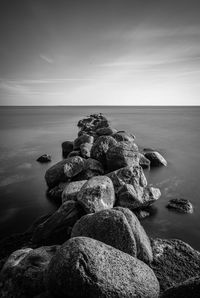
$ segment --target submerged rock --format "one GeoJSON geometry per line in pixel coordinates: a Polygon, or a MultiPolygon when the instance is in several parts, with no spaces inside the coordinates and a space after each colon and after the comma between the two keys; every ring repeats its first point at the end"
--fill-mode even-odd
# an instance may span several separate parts
{"type": "Polygon", "coordinates": [[[68,183],[65,187],[62,193],[62,203],[66,202],[67,201],[71,201],[71,200],[75,201],[77,200],[77,196],[81,188],[85,183],[88,180],[83,180],[79,181],[76,181],[68,183]]]}
{"type": "Polygon", "coordinates": [[[64,173],[64,165],[66,164],[67,160],[68,159],[65,159],[57,163],[48,169],[45,174],[45,179],[47,184],[49,188],[52,188],[56,186],[61,182],[66,182],[67,180],[67,178],[64,173]]]}
{"type": "Polygon", "coordinates": [[[192,204],[189,200],[181,198],[177,198],[173,199],[169,200],[169,201],[166,207],[170,209],[172,209],[178,212],[183,213],[193,213],[193,208],[192,204]]]}
{"type": "Polygon", "coordinates": [[[70,152],[73,151],[73,142],[70,141],[66,141],[61,144],[62,148],[62,154],[63,158],[67,158],[70,152]]]}
{"type": "Polygon", "coordinates": [[[0,275],[1,279],[0,288],[0,296],[3,298],[13,297],[17,298],[26,297],[34,297],[45,291],[45,272],[51,259],[55,254],[59,247],[60,246],[51,246],[49,247],[41,247],[36,249],[26,248],[18,250],[12,253],[9,257],[4,265],[0,275]]]}
{"type": "Polygon", "coordinates": [[[106,298],[104,297],[115,298],[117,297],[124,298],[142,297],[155,298],[159,296],[159,284],[153,271],[143,262],[121,251],[103,243],[93,239],[85,237],[76,237],[67,241],[58,251],[56,255],[52,258],[47,271],[47,287],[53,297],[69,297],[74,298],[78,297],[87,298],[106,298]]]}
{"type": "Polygon", "coordinates": [[[151,164],[150,164],[152,167],[157,166],[162,166],[160,165],[167,166],[167,162],[161,154],[155,151],[151,151],[153,152],[147,152],[144,154],[146,158],[150,160],[151,164]]]}
{"type": "Polygon", "coordinates": [[[43,163],[51,162],[51,155],[45,154],[44,154],[38,158],[37,159],[38,162],[43,163]]]}
{"type": "Polygon", "coordinates": [[[86,213],[91,213],[110,208],[112,208],[115,202],[115,194],[113,184],[111,180],[111,179],[106,176],[95,176],[88,180],[82,187],[79,193],[78,194],[78,201],[82,206],[84,209],[86,213]]]}

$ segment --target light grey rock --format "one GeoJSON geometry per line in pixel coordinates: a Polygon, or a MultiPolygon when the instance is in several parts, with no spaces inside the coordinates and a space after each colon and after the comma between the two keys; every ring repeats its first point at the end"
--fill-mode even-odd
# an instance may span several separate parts
{"type": "Polygon", "coordinates": [[[88,180],[82,180],[80,181],[76,181],[68,183],[65,187],[62,193],[62,203],[66,203],[64,202],[72,200],[76,201],[77,200],[77,196],[81,188],[85,183],[88,180]]]}
{"type": "Polygon", "coordinates": [[[151,167],[158,166],[162,166],[160,165],[167,166],[167,162],[164,158],[159,152],[153,151],[151,152],[147,152],[144,154],[146,158],[150,160],[150,163],[151,167]]]}
{"type": "Polygon", "coordinates": [[[67,158],[64,167],[64,172],[65,176],[69,178],[73,177],[77,175],[84,170],[85,159],[79,156],[72,156],[74,157],[67,158]]]}

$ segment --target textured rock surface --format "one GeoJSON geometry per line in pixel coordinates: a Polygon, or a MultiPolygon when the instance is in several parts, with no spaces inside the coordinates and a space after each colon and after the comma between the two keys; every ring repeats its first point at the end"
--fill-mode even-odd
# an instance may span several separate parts
{"type": "Polygon", "coordinates": [[[169,240],[161,239],[157,238],[152,240],[153,260],[151,266],[160,283],[161,290],[163,291],[170,287],[175,286],[200,273],[200,253],[187,244],[180,240],[175,239],[169,240]]]}
{"type": "Polygon", "coordinates": [[[123,298],[144,297],[153,298],[159,297],[159,284],[152,270],[143,262],[131,256],[94,239],[83,237],[77,237],[69,240],[63,245],[52,259],[49,265],[47,273],[47,286],[53,297],[69,297],[73,298],[77,297],[84,298],[106,298],[104,297],[114,298],[118,297],[123,298]]]}
{"type": "Polygon", "coordinates": [[[153,152],[147,152],[144,154],[146,158],[150,160],[151,164],[149,165],[154,166],[161,166],[159,165],[167,166],[167,162],[161,154],[155,151],[151,151],[153,152]]]}
{"type": "Polygon", "coordinates": [[[0,297],[4,298],[12,297],[16,298],[29,297],[34,297],[39,294],[45,290],[45,271],[52,257],[56,252],[60,246],[51,246],[49,247],[42,247],[35,249],[27,248],[18,250],[12,253],[4,265],[0,275],[0,297]]]}
{"type": "Polygon", "coordinates": [[[52,199],[55,203],[61,204],[62,200],[62,194],[65,188],[68,183],[68,182],[62,182],[60,183],[56,186],[52,188],[47,190],[47,194],[48,198],[52,199]]]}
{"type": "Polygon", "coordinates": [[[84,167],[85,159],[79,156],[75,156],[73,157],[67,158],[64,167],[64,173],[66,177],[70,178],[75,176],[84,170],[84,167]]]}
{"type": "Polygon", "coordinates": [[[104,135],[112,135],[117,132],[116,129],[114,129],[110,127],[103,127],[101,128],[100,128],[96,130],[96,134],[99,136],[104,135]]]}
{"type": "Polygon", "coordinates": [[[91,213],[106,209],[112,208],[115,202],[115,196],[113,184],[111,180],[111,179],[106,176],[95,176],[88,180],[82,187],[78,195],[78,201],[82,206],[86,213],[91,213]]]}
{"type": "Polygon", "coordinates": [[[45,154],[44,154],[38,158],[37,161],[41,163],[44,163],[51,162],[51,155],[45,154]]]}
{"type": "Polygon", "coordinates": [[[90,135],[86,134],[84,134],[82,135],[76,139],[74,141],[74,146],[73,148],[75,151],[80,149],[82,144],[88,143],[92,144],[94,140],[94,137],[90,135]]]}
{"type": "Polygon", "coordinates": [[[91,149],[93,145],[92,143],[83,143],[85,144],[81,144],[80,148],[81,156],[84,158],[89,158],[91,154],[91,149]]]}
{"type": "Polygon", "coordinates": [[[146,169],[144,168],[149,168],[150,166],[150,160],[146,158],[143,154],[139,153],[138,152],[139,158],[139,164],[142,168],[146,169]]]}
{"type": "Polygon", "coordinates": [[[63,142],[61,146],[62,146],[62,154],[64,158],[67,158],[69,153],[72,151],[73,151],[73,142],[69,141],[64,141],[66,142],[63,142]]]}
{"type": "Polygon", "coordinates": [[[66,164],[67,160],[68,159],[65,159],[57,163],[51,167],[46,171],[45,178],[47,184],[49,188],[52,188],[57,185],[61,182],[66,182],[67,180],[67,178],[64,173],[64,165],[66,164]]]}
{"type": "Polygon", "coordinates": [[[193,213],[193,208],[192,204],[189,200],[181,198],[177,198],[173,199],[169,200],[169,201],[166,207],[170,209],[172,209],[178,212],[183,213],[193,213]]]}
{"type": "Polygon", "coordinates": [[[75,201],[77,200],[77,196],[81,188],[87,180],[83,180],[79,181],[76,181],[68,183],[65,187],[62,193],[62,203],[66,202],[67,201],[73,200],[75,201]]]}
{"type": "Polygon", "coordinates": [[[126,216],[120,211],[112,209],[107,210],[103,210],[93,214],[89,214],[82,217],[73,227],[71,237],[75,237],[82,236],[89,237],[100,241],[115,248],[120,250],[133,256],[137,256],[137,251],[135,238],[132,229],[127,220],[126,216]]]}
{"type": "Polygon", "coordinates": [[[119,142],[123,141],[128,142],[134,142],[135,138],[132,134],[129,134],[124,131],[119,131],[117,132],[112,136],[119,142]]]}

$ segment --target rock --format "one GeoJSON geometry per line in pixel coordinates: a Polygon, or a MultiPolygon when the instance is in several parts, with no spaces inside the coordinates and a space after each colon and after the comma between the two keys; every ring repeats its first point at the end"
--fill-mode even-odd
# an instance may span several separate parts
{"type": "Polygon", "coordinates": [[[128,222],[132,232],[134,236],[136,241],[137,251],[137,257],[141,260],[146,263],[151,263],[153,260],[153,255],[151,245],[149,238],[144,229],[140,223],[138,219],[135,214],[128,209],[126,208],[119,207],[115,207],[114,210],[115,210],[122,213],[126,218],[128,222]]]}
{"type": "Polygon", "coordinates": [[[150,164],[152,167],[157,166],[162,166],[160,165],[167,166],[167,162],[161,154],[155,151],[152,152],[146,152],[144,155],[146,158],[150,160],[150,164]]]}
{"type": "Polygon", "coordinates": [[[89,158],[91,154],[91,149],[93,145],[92,143],[83,143],[85,144],[81,144],[80,148],[81,156],[84,158],[89,158]]]}
{"type": "Polygon", "coordinates": [[[51,156],[47,154],[45,154],[43,155],[38,158],[37,159],[38,162],[43,163],[51,162],[51,156]]]}
{"type": "Polygon", "coordinates": [[[84,166],[84,170],[79,174],[71,179],[72,181],[76,181],[87,180],[95,176],[102,175],[104,174],[104,170],[102,164],[98,161],[94,159],[90,158],[89,158],[85,160],[84,166]]]}
{"type": "Polygon", "coordinates": [[[167,240],[158,238],[152,240],[153,259],[155,260],[150,265],[158,279],[160,283],[161,290],[164,291],[168,288],[179,284],[192,277],[196,276],[200,271],[200,253],[187,244],[180,240],[174,239],[167,240]]]}
{"type": "Polygon", "coordinates": [[[78,156],[72,156],[74,157],[67,158],[64,167],[64,173],[66,177],[70,178],[75,176],[84,170],[84,165],[85,161],[82,157],[78,156]]]}
{"type": "Polygon", "coordinates": [[[196,277],[191,278],[173,287],[168,288],[163,294],[161,297],[162,298],[184,298],[199,298],[200,296],[200,276],[196,276],[196,277]]]}
{"type": "Polygon", "coordinates": [[[107,167],[109,171],[113,171],[127,166],[131,166],[138,165],[139,163],[138,148],[136,144],[132,143],[122,142],[120,142],[108,148],[106,155],[107,167]]]}
{"type": "Polygon", "coordinates": [[[52,188],[56,186],[61,182],[66,182],[68,180],[64,173],[64,165],[66,164],[67,160],[68,159],[65,159],[57,163],[51,167],[46,171],[45,178],[47,184],[49,188],[52,188]]]}
{"type": "Polygon", "coordinates": [[[87,143],[88,143],[92,144],[94,140],[94,137],[90,135],[86,134],[84,134],[78,137],[78,138],[74,140],[74,148],[73,148],[75,151],[80,149],[81,145],[87,143]]]}
{"type": "Polygon", "coordinates": [[[96,130],[96,134],[99,136],[106,135],[112,135],[117,132],[116,129],[114,129],[110,127],[103,127],[101,128],[100,128],[96,130]]]}
{"type": "Polygon", "coordinates": [[[68,154],[68,158],[76,156],[81,156],[81,152],[77,150],[78,151],[72,151],[68,154]]]}
{"type": "Polygon", "coordinates": [[[73,298],[77,297],[88,298],[106,298],[104,297],[114,298],[118,297],[123,298],[144,297],[153,298],[159,297],[159,284],[153,271],[143,262],[131,256],[103,243],[93,239],[85,237],[76,237],[69,240],[63,245],[52,259],[49,265],[47,273],[47,287],[53,297],[69,297],[73,298]]]}
{"type": "Polygon", "coordinates": [[[143,169],[151,167],[150,166],[150,160],[146,158],[143,154],[139,153],[138,152],[139,158],[139,164],[143,169]]]}
{"type": "Polygon", "coordinates": [[[130,225],[126,218],[126,216],[120,211],[112,209],[106,209],[108,210],[103,210],[96,213],[90,214],[84,216],[78,221],[77,221],[72,230],[71,237],[76,237],[83,236],[92,238],[100,241],[115,248],[120,250],[133,256],[137,256],[137,251],[135,237],[130,225]]]}
{"type": "Polygon", "coordinates": [[[0,295],[2,298],[13,297],[17,298],[26,297],[34,297],[45,291],[45,272],[48,265],[52,257],[56,252],[60,246],[51,246],[49,247],[41,247],[36,249],[26,248],[18,250],[12,253],[4,265],[1,274],[1,278],[0,295]]]}
{"type": "Polygon", "coordinates": [[[156,151],[155,149],[151,148],[147,148],[149,147],[143,149],[144,152],[148,152],[151,151],[149,152],[156,151]]]}
{"type": "Polygon", "coordinates": [[[82,206],[86,213],[91,213],[106,209],[112,208],[115,202],[115,196],[113,184],[111,180],[111,179],[106,176],[95,176],[88,180],[82,187],[79,193],[78,194],[78,201],[82,206]]]}
{"type": "Polygon", "coordinates": [[[71,233],[71,230],[73,226],[80,217],[85,214],[80,206],[74,201],[66,201],[66,202],[62,204],[60,208],[51,216],[45,221],[38,225],[35,230],[32,237],[32,243],[34,243],[38,245],[38,246],[42,245],[46,245],[61,244],[66,241],[70,237],[71,233]]]}
{"type": "Polygon", "coordinates": [[[124,131],[117,131],[114,135],[113,133],[113,138],[114,138],[119,142],[123,141],[128,142],[134,142],[135,140],[135,136],[131,134],[129,134],[124,131]]]}
{"type": "Polygon", "coordinates": [[[109,126],[108,120],[100,113],[101,114],[93,114],[88,117],[83,119],[78,122],[78,126],[80,130],[78,135],[80,136],[86,134],[86,133],[93,136],[94,135],[96,134],[96,131],[98,128],[107,127],[109,126]]]}
{"type": "Polygon", "coordinates": [[[149,212],[145,210],[138,210],[134,211],[135,214],[139,220],[141,220],[149,216],[150,216],[150,212],[149,212]]]}
{"type": "Polygon", "coordinates": [[[64,141],[66,142],[63,142],[61,146],[62,146],[62,154],[63,158],[67,158],[70,152],[73,151],[73,142],[69,141],[64,141]]]}
{"type": "Polygon", "coordinates": [[[91,150],[91,156],[92,158],[97,160],[101,162],[104,167],[106,167],[106,153],[111,146],[116,145],[117,145],[117,141],[111,136],[100,136],[94,143],[91,150]]]}
{"type": "Polygon", "coordinates": [[[172,209],[178,212],[183,213],[193,213],[193,208],[192,204],[189,200],[181,198],[177,198],[173,199],[169,200],[169,201],[166,207],[170,209],[172,209]]]}
{"type": "Polygon", "coordinates": [[[81,188],[85,183],[88,180],[80,180],[82,181],[77,181],[71,182],[67,184],[66,185],[62,193],[62,203],[65,203],[67,201],[75,201],[77,200],[77,196],[81,188]]]}
{"type": "Polygon", "coordinates": [[[55,202],[60,204],[62,200],[62,194],[67,184],[67,182],[65,183],[59,183],[59,185],[58,185],[53,188],[47,190],[47,194],[48,198],[52,199],[55,202]]]}

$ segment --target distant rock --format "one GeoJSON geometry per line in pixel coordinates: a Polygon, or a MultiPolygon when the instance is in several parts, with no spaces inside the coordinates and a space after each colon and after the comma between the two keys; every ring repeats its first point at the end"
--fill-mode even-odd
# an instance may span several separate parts
{"type": "Polygon", "coordinates": [[[80,136],[85,134],[86,133],[92,136],[96,134],[96,131],[98,128],[107,127],[109,126],[108,120],[100,113],[101,114],[93,114],[88,117],[83,119],[78,122],[78,126],[80,130],[78,134],[80,136]]]}
{"type": "Polygon", "coordinates": [[[28,297],[35,297],[41,293],[45,291],[45,272],[51,259],[55,254],[59,247],[60,246],[51,246],[49,247],[41,247],[36,249],[28,248],[21,249],[16,251],[11,254],[4,265],[2,270],[0,274],[0,296],[3,298],[13,297],[17,298],[28,297]]]}
{"type": "Polygon", "coordinates": [[[77,221],[72,230],[71,237],[75,237],[82,236],[89,237],[100,241],[104,243],[131,255],[135,257],[137,256],[137,251],[135,238],[132,229],[127,220],[125,215],[120,210],[110,209],[106,209],[108,210],[103,210],[96,213],[90,214],[84,216],[78,221],[77,221]]]}
{"type": "Polygon", "coordinates": [[[151,167],[150,166],[150,160],[146,158],[143,154],[139,153],[138,152],[139,160],[139,164],[143,169],[151,167]]]}
{"type": "Polygon", "coordinates": [[[161,154],[155,151],[151,151],[153,152],[146,152],[144,155],[146,158],[150,160],[151,164],[150,164],[152,167],[157,166],[162,166],[160,165],[167,166],[167,162],[161,154]]]}
{"type": "Polygon", "coordinates": [[[135,136],[131,134],[129,134],[124,131],[117,131],[114,135],[113,133],[113,138],[114,138],[119,142],[123,141],[128,142],[134,142],[135,140],[135,136]]]}
{"type": "Polygon", "coordinates": [[[81,188],[85,183],[88,180],[80,180],[82,181],[77,181],[71,182],[67,184],[66,185],[62,193],[62,203],[66,202],[67,201],[71,201],[71,200],[75,201],[77,200],[77,196],[81,188]]]}
{"type": "Polygon", "coordinates": [[[100,128],[96,130],[96,134],[99,136],[106,135],[112,135],[117,132],[117,130],[110,127],[104,127],[100,128]]]}
{"type": "Polygon", "coordinates": [[[76,237],[67,241],[58,251],[56,255],[52,258],[47,271],[47,287],[50,293],[54,297],[69,297],[74,298],[79,297],[86,298],[91,297],[101,298],[105,297],[114,298],[118,297],[123,298],[140,297],[147,298],[155,298],[159,297],[159,284],[153,271],[143,262],[121,251],[103,243],[93,239],[85,237],[76,237]]]}
{"type": "Polygon", "coordinates": [[[73,142],[70,141],[66,141],[61,144],[62,148],[62,154],[63,158],[67,158],[70,152],[73,151],[73,142]]]}
{"type": "Polygon", "coordinates": [[[64,167],[64,173],[66,177],[70,178],[75,176],[84,170],[84,167],[85,159],[79,156],[72,156],[74,157],[67,158],[64,167]]]}
{"type": "Polygon", "coordinates": [[[38,162],[43,163],[51,162],[51,155],[45,154],[44,154],[38,158],[37,159],[38,162]]]}
{"type": "Polygon", "coordinates": [[[49,188],[52,188],[56,186],[61,182],[66,182],[67,180],[67,178],[64,173],[64,165],[66,164],[67,160],[68,159],[65,159],[57,163],[51,167],[46,171],[45,178],[47,184],[49,188]]]}
{"type": "Polygon", "coordinates": [[[84,209],[86,213],[91,213],[106,209],[112,208],[115,202],[115,194],[113,184],[111,180],[111,179],[106,176],[95,176],[88,180],[82,187],[79,193],[78,194],[78,202],[81,204],[84,209]]]}
{"type": "Polygon", "coordinates": [[[170,209],[172,209],[178,212],[183,213],[193,213],[193,206],[191,202],[189,200],[181,198],[176,198],[169,200],[169,201],[166,207],[170,209]]]}

